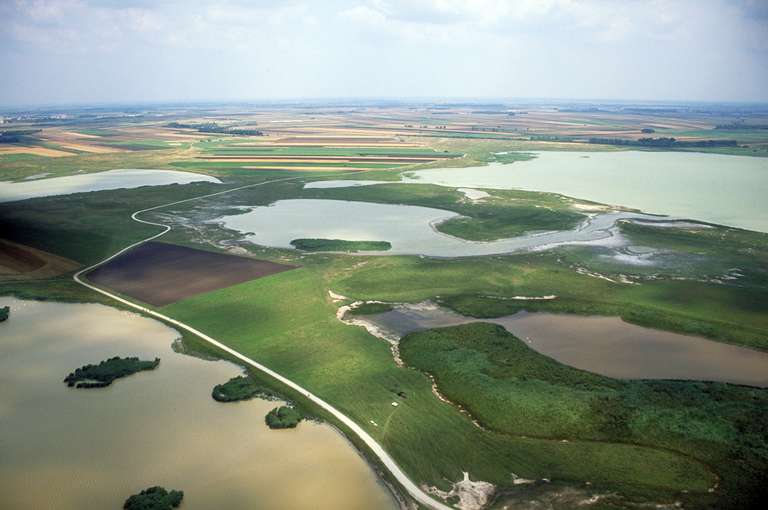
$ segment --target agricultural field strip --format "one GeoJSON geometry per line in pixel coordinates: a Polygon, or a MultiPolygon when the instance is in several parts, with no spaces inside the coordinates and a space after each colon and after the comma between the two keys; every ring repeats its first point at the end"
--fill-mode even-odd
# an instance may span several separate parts
{"type": "MultiPolygon", "coordinates": [[[[222,350],[300,393],[342,422],[368,446],[401,485],[416,501],[434,510],[453,510],[452,508],[432,498],[410,479],[389,454],[358,424],[327,402],[291,380],[233,349],[200,331],[186,324],[146,307],[139,305],[80,279],[84,274],[112,260],[133,248],[146,242],[157,239],[170,231],[172,227],[166,224],[151,222],[137,218],[139,214],[196,200],[221,195],[248,188],[261,186],[277,182],[299,179],[304,177],[291,177],[242,186],[223,191],[164,204],[140,210],[133,213],[130,218],[137,222],[163,228],[161,232],[127,246],[99,262],[77,272],[73,277],[75,282],[125,305],[178,327],[195,335],[214,346],[222,350]]],[[[326,174],[330,177],[338,173],[326,174]]]]}

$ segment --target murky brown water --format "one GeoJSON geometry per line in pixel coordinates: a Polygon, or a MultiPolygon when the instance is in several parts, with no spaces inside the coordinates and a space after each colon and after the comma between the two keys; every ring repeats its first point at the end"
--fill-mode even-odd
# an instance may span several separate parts
{"type": "Polygon", "coordinates": [[[0,509],[119,509],[129,495],[154,484],[185,490],[184,509],[394,509],[394,501],[364,460],[338,432],[326,425],[304,422],[295,430],[271,431],[264,425],[264,415],[277,404],[258,400],[232,404],[220,404],[210,398],[211,387],[241,372],[231,363],[207,361],[175,353],[170,349],[177,332],[155,321],[100,305],[45,303],[0,298],[0,306],[11,304],[11,318],[0,325],[0,509]],[[117,380],[110,388],[94,390],[73,390],[60,382],[69,371],[88,362],[96,362],[115,355],[162,359],[159,369],[117,380]]]}
{"type": "MultiPolygon", "coordinates": [[[[482,321],[499,324],[527,343],[530,347],[567,365],[612,377],[628,379],[682,379],[716,381],[768,387],[768,353],[713,341],[707,339],[646,328],[627,323],[616,317],[589,317],[559,314],[519,312],[515,315],[482,321]]],[[[479,321],[435,306],[417,305],[397,308],[392,311],[367,317],[372,322],[398,335],[413,331],[479,321]]]]}

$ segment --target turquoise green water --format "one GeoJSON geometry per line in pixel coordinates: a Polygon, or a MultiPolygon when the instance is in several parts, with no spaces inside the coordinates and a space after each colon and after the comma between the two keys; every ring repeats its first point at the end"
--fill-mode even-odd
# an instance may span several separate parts
{"type": "Polygon", "coordinates": [[[768,233],[768,159],[752,157],[697,153],[626,151],[622,152],[540,152],[535,159],[506,165],[498,164],[457,169],[432,169],[410,173],[414,177],[408,182],[425,182],[449,186],[506,189],[514,188],[558,193],[582,199],[639,209],[645,212],[699,220],[768,233]]]}

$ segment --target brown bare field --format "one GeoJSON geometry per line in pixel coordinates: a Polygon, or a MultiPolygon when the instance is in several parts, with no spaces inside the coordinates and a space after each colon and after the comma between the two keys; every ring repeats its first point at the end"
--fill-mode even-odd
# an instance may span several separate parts
{"type": "Polygon", "coordinates": [[[317,166],[291,166],[289,167],[276,165],[260,166],[244,166],[241,168],[252,170],[278,170],[293,171],[302,170],[307,171],[330,172],[361,171],[370,171],[372,168],[356,167],[339,167],[317,166]]]}
{"type": "Polygon", "coordinates": [[[74,153],[43,147],[31,146],[23,146],[10,145],[6,146],[0,146],[0,155],[13,154],[27,154],[48,157],[61,157],[74,156],[74,153]]]}
{"type": "Polygon", "coordinates": [[[62,147],[75,150],[91,153],[102,154],[102,153],[123,152],[120,149],[108,147],[93,145],[80,144],[66,143],[59,143],[62,147]]]}
{"type": "Polygon", "coordinates": [[[419,163],[430,162],[440,159],[446,159],[437,154],[435,157],[354,157],[332,156],[310,156],[306,157],[288,156],[203,156],[196,158],[208,161],[231,161],[240,162],[244,161],[255,162],[304,162],[311,163],[334,162],[374,162],[397,163],[419,163]]]}
{"type": "Polygon", "coordinates": [[[88,273],[87,278],[95,283],[155,306],[163,306],[194,295],[238,284],[250,280],[293,269],[297,267],[277,263],[232,255],[211,252],[159,242],[148,242],[123,254],[110,262],[88,273]]]}
{"type": "Polygon", "coordinates": [[[0,279],[6,280],[37,279],[52,278],[72,271],[79,267],[78,262],[27,246],[5,240],[0,239],[0,279]]]}

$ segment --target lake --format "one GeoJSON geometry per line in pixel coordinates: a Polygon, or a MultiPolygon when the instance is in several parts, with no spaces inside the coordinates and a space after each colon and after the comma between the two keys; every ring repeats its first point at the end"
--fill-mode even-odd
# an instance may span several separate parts
{"type": "Polygon", "coordinates": [[[290,241],[301,238],[341,239],[355,241],[389,241],[393,247],[389,251],[368,253],[422,255],[440,257],[477,256],[543,249],[566,244],[584,244],[621,245],[623,241],[615,224],[620,219],[643,218],[647,216],[624,212],[600,214],[590,218],[573,230],[537,233],[489,242],[472,242],[439,232],[433,227],[438,223],[459,216],[454,212],[424,207],[322,199],[292,199],[278,201],[268,206],[254,207],[244,213],[219,217],[211,221],[242,233],[253,243],[270,247],[291,248],[290,241]]]}
{"type": "Polygon", "coordinates": [[[680,379],[714,381],[768,387],[768,353],[702,338],[643,327],[627,323],[617,317],[585,316],[561,314],[519,312],[511,316],[489,319],[478,319],[464,316],[428,303],[416,305],[401,305],[388,312],[354,318],[365,320],[399,337],[415,331],[475,322],[487,322],[499,324],[537,351],[570,366],[611,377],[623,379],[680,379]]]}
{"type": "Polygon", "coordinates": [[[184,184],[202,181],[216,183],[222,183],[219,179],[206,175],[179,171],[163,170],[121,169],[101,172],[16,182],[0,182],[0,203],[27,199],[39,197],[124,188],[135,188],[143,186],[154,186],[174,184],[184,184]]]}
{"type": "Polygon", "coordinates": [[[214,401],[210,396],[213,386],[241,373],[239,367],[225,361],[209,361],[174,352],[170,346],[178,336],[176,331],[156,321],[101,305],[26,301],[0,297],[0,306],[11,305],[11,318],[0,326],[0,507],[11,509],[119,509],[128,496],[154,484],[185,491],[183,509],[278,510],[289,508],[395,510],[394,499],[362,457],[341,434],[328,425],[305,421],[293,430],[269,430],[264,423],[265,414],[279,403],[260,400],[225,404],[214,401]],[[159,368],[120,379],[107,388],[87,390],[68,388],[61,380],[73,369],[114,356],[161,357],[159,368]]]}
{"type": "Polygon", "coordinates": [[[649,213],[670,215],[764,232],[768,232],[768,207],[764,204],[768,193],[768,158],[699,153],[634,151],[600,152],[552,152],[535,152],[535,159],[507,164],[493,163],[483,167],[432,169],[407,173],[406,182],[430,183],[454,187],[511,189],[515,188],[528,190],[558,193],[576,198],[637,209],[649,213]]]}

